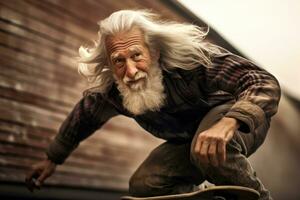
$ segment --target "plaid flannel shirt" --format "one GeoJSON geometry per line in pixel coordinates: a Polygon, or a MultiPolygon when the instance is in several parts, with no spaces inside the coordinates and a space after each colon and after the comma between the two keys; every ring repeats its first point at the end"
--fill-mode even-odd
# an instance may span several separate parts
{"type": "MultiPolygon", "coordinates": [[[[183,71],[183,77],[190,81],[191,86],[196,84],[203,95],[204,98],[210,108],[228,101],[233,100],[234,104],[225,116],[234,118],[240,121],[242,126],[239,128],[245,132],[253,132],[261,124],[266,120],[269,120],[276,113],[281,93],[280,87],[276,78],[265,70],[259,67],[252,62],[244,58],[231,54],[226,54],[213,58],[211,67],[206,67],[200,66],[190,71],[183,71]]],[[[56,163],[61,164],[78,145],[82,141],[102,126],[107,120],[116,115],[120,114],[124,114],[104,97],[105,95],[98,93],[91,93],[85,96],[79,101],[63,123],[56,138],[48,147],[47,152],[48,158],[56,163]]]]}

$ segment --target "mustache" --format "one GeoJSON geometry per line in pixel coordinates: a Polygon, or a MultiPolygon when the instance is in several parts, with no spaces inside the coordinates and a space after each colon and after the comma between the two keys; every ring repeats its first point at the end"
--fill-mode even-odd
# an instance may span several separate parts
{"type": "Polygon", "coordinates": [[[128,78],[130,77],[126,76],[123,78],[123,81],[125,84],[136,81],[143,78],[147,78],[148,74],[146,72],[142,71],[138,71],[133,78],[128,78]]]}

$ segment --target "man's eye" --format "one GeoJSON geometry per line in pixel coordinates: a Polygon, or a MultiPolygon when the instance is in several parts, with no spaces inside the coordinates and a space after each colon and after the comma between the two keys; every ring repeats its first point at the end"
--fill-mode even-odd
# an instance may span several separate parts
{"type": "Polygon", "coordinates": [[[114,62],[114,64],[119,64],[123,62],[123,59],[115,59],[114,62]]]}
{"type": "Polygon", "coordinates": [[[135,53],[133,56],[133,58],[139,58],[141,55],[141,53],[135,53]]]}

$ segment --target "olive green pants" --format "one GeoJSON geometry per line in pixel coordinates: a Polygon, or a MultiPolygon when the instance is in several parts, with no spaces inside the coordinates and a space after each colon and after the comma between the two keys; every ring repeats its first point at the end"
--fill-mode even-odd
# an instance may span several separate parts
{"type": "Polygon", "coordinates": [[[221,119],[231,106],[230,104],[218,106],[212,109],[204,118],[201,122],[192,142],[165,142],[153,150],[147,158],[134,173],[129,182],[129,193],[133,196],[153,196],[182,193],[194,191],[196,186],[207,180],[216,185],[238,185],[252,188],[256,190],[260,193],[260,200],[271,199],[270,195],[256,175],[247,158],[260,146],[263,141],[257,141],[258,137],[261,133],[263,140],[269,128],[269,124],[262,124],[256,131],[256,133],[250,133],[246,134],[238,131],[236,131],[233,138],[226,146],[226,162],[220,166],[214,167],[211,165],[203,167],[197,156],[191,151],[194,147],[198,134],[207,129],[221,119]]]}

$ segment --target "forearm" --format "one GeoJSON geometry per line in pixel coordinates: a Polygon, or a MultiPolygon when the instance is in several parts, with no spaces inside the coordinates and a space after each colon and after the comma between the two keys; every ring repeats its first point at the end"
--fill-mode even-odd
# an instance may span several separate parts
{"type": "Polygon", "coordinates": [[[58,164],[62,164],[65,160],[71,153],[79,144],[79,143],[87,138],[91,135],[98,129],[110,118],[116,114],[113,107],[107,104],[103,98],[98,94],[94,94],[83,98],[76,104],[72,111],[64,121],[61,126],[58,133],[55,138],[50,144],[46,152],[49,159],[58,164]]]}
{"type": "Polygon", "coordinates": [[[252,132],[261,124],[272,117],[276,113],[280,97],[280,87],[276,78],[266,71],[258,67],[254,64],[247,60],[234,55],[229,55],[225,57],[217,59],[218,66],[206,70],[207,80],[208,85],[214,90],[222,90],[230,93],[236,98],[236,102],[225,116],[228,117],[234,118],[241,122],[240,130],[244,132],[252,132]]]}
{"type": "Polygon", "coordinates": [[[228,128],[233,130],[233,131],[237,130],[240,126],[241,122],[240,124],[240,121],[234,118],[230,117],[223,117],[221,120],[223,123],[224,121],[225,125],[226,123],[228,128]]]}
{"type": "Polygon", "coordinates": [[[48,159],[57,164],[62,164],[69,156],[78,145],[69,145],[62,142],[56,137],[54,140],[54,141],[51,142],[46,151],[47,157],[48,159]]]}

